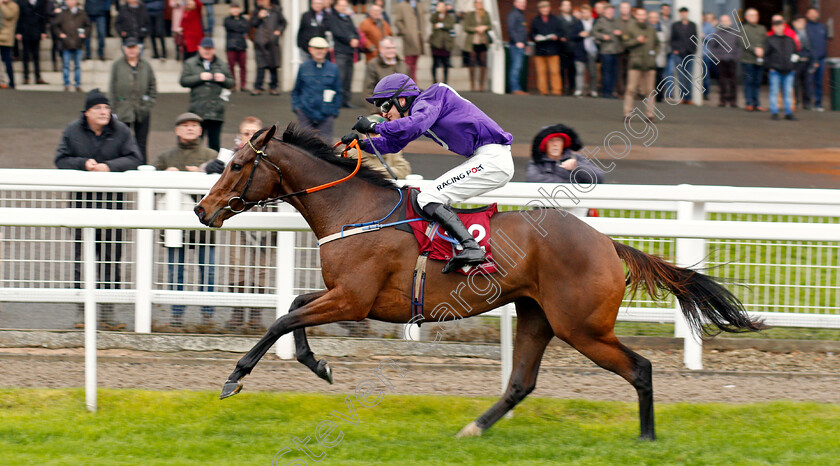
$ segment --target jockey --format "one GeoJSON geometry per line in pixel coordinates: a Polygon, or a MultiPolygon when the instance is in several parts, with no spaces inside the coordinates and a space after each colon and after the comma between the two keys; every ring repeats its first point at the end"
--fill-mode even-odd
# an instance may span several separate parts
{"type": "MultiPolygon", "coordinates": [[[[450,151],[465,157],[465,161],[436,179],[433,190],[420,192],[416,200],[428,218],[439,223],[463,248],[443,269],[444,274],[466,265],[477,265],[484,261],[484,252],[455,213],[449,206],[503,186],[512,178],[514,170],[511,148],[512,136],[473,104],[446,84],[436,83],[422,92],[414,81],[406,75],[396,73],[385,77],[376,85],[372,96],[366,99],[377,106],[388,121],[377,123],[361,117],[351,129],[363,133],[380,135],[367,141],[359,141],[362,149],[372,154],[371,144],[381,153],[396,153],[410,142],[424,135],[450,151]]],[[[352,133],[341,139],[346,143],[359,137],[352,133]]]]}

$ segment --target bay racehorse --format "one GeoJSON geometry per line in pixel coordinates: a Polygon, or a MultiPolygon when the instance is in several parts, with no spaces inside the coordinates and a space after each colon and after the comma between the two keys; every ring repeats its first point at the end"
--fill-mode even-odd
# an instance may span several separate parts
{"type": "MultiPolygon", "coordinates": [[[[575,217],[554,209],[498,213],[491,218],[492,250],[500,272],[489,276],[440,273],[444,262],[430,262],[427,270],[424,317],[427,322],[444,322],[477,315],[511,302],[515,303],[517,321],[512,374],[505,393],[495,405],[463,429],[458,435],[480,435],[533,391],[545,348],[553,337],[560,338],[600,366],[626,379],[638,393],[642,439],[654,439],[652,368],[648,360],[623,345],[614,334],[615,319],[626,291],[643,288],[652,296],[660,297],[664,291],[675,295],[692,329],[736,332],[761,330],[762,323],[751,319],[735,296],[708,276],[687,268],[681,268],[608,238],[575,217]],[[539,215],[541,228],[534,228],[533,217],[539,215]]],[[[340,232],[345,225],[379,219],[383,223],[397,220],[396,206],[404,197],[392,182],[376,172],[359,166],[355,159],[339,157],[335,150],[314,134],[290,124],[281,137],[276,137],[277,124],[254,135],[234,156],[215,185],[194,209],[202,224],[219,228],[227,218],[254,206],[282,200],[297,208],[319,239],[340,232]]],[[[410,308],[412,273],[419,252],[415,236],[390,227],[321,244],[320,251],[325,290],[296,297],[288,313],[275,321],[256,345],[238,363],[224,385],[221,399],[240,392],[243,379],[280,336],[293,331],[297,358],[320,377],[331,382],[333,374],[325,360],[316,360],[306,340],[305,328],[341,321],[359,321],[366,318],[401,324],[411,320],[410,308]]]]}

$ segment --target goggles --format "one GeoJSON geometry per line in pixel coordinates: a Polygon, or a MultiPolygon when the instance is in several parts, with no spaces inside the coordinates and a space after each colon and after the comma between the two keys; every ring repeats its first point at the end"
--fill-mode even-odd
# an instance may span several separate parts
{"type": "Polygon", "coordinates": [[[392,107],[393,105],[391,99],[378,99],[374,101],[374,105],[379,108],[382,114],[383,113],[388,113],[392,107]]]}

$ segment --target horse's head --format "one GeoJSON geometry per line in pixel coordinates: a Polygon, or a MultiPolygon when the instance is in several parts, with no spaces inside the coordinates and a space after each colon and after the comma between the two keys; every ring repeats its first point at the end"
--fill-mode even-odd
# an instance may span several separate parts
{"type": "Polygon", "coordinates": [[[213,227],[221,227],[225,220],[254,206],[257,202],[270,198],[281,180],[281,173],[276,164],[270,160],[266,150],[277,130],[277,123],[266,130],[256,133],[249,142],[236,152],[219,179],[193,210],[203,224],[213,227]]]}

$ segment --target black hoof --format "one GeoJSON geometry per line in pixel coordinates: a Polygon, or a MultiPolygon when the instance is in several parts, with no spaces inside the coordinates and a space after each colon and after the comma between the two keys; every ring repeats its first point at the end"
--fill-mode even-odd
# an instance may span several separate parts
{"type": "Polygon", "coordinates": [[[655,434],[651,433],[649,434],[641,434],[639,438],[640,441],[656,441],[655,434]]]}
{"type": "Polygon", "coordinates": [[[322,359],[318,363],[316,369],[316,374],[321,378],[326,381],[330,384],[333,384],[333,379],[332,372],[330,367],[326,361],[322,359]]]}
{"type": "Polygon", "coordinates": [[[220,395],[220,399],[224,399],[228,397],[232,396],[238,393],[242,390],[243,386],[242,382],[238,381],[234,382],[228,380],[224,385],[222,391],[220,395]]]}

